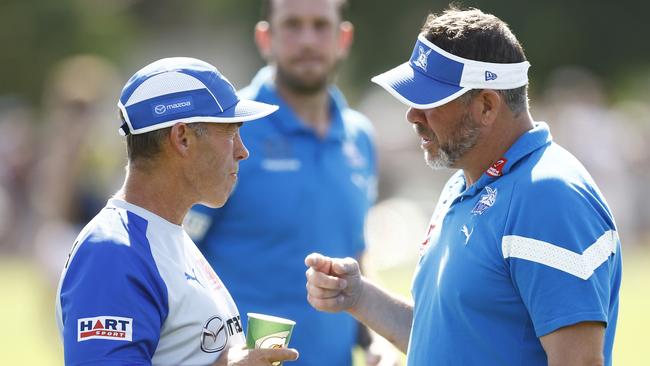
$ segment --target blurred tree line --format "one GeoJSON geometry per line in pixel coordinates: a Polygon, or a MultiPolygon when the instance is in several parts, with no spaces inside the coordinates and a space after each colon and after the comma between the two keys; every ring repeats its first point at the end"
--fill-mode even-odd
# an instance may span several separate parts
{"type": "MultiPolygon", "coordinates": [[[[252,27],[259,18],[259,1],[245,0],[180,1],[175,0],[0,0],[0,96],[14,96],[37,104],[49,68],[64,57],[80,53],[92,53],[104,56],[120,64],[126,54],[146,36],[150,37],[164,29],[222,29],[232,23],[251,31],[249,48],[253,50],[252,27]]],[[[577,64],[587,68],[602,79],[608,87],[616,89],[639,80],[638,75],[647,75],[650,68],[650,47],[647,15],[650,11],[650,2],[623,0],[614,1],[598,0],[586,1],[547,0],[542,2],[473,0],[456,3],[462,6],[478,7],[508,22],[524,46],[531,63],[532,91],[543,88],[546,77],[556,66],[577,64]]],[[[438,12],[447,7],[448,1],[402,0],[350,0],[346,16],[356,25],[356,37],[350,60],[343,66],[344,86],[353,97],[367,87],[371,76],[406,60],[422,23],[429,11],[438,12]]]]}

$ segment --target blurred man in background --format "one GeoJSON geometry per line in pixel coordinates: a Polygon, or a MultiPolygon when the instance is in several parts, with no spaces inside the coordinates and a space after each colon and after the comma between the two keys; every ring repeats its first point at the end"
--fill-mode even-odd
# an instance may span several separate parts
{"type": "MultiPolygon", "coordinates": [[[[259,51],[270,64],[259,71],[242,95],[260,101],[279,105],[281,110],[255,126],[245,126],[241,131],[253,158],[241,166],[239,182],[229,203],[219,210],[196,207],[186,219],[185,225],[210,263],[229,286],[242,312],[259,312],[289,318],[297,322],[290,344],[301,350],[300,365],[351,365],[351,350],[357,343],[374,350],[382,348],[371,344],[367,330],[346,314],[326,314],[317,312],[305,301],[304,256],[314,251],[360,259],[365,249],[363,228],[366,214],[374,199],[376,190],[376,165],[371,124],[364,116],[349,108],[339,90],[332,84],[338,64],[346,57],[353,38],[353,26],[341,18],[345,0],[278,0],[263,2],[263,20],[256,25],[255,38],[259,51]]],[[[376,352],[368,354],[368,362],[373,365],[381,358],[376,352]]],[[[384,361],[393,354],[389,344],[384,361]]]]}
{"type": "Polygon", "coordinates": [[[228,291],[180,225],[190,206],[200,202],[213,207],[220,207],[225,203],[237,179],[238,163],[249,156],[238,132],[242,122],[257,119],[276,111],[276,106],[239,99],[231,83],[213,66],[197,59],[176,57],[159,60],[141,69],[125,85],[118,104],[123,121],[120,131],[126,136],[128,163],[124,185],[81,232],[74,243],[61,276],[56,304],[56,316],[63,341],[65,364],[158,365],[243,365],[269,366],[271,362],[296,359],[297,351],[286,349],[247,350],[238,310],[228,291]]]}
{"type": "Polygon", "coordinates": [[[611,212],[592,178],[573,156],[553,142],[547,124],[533,121],[528,108],[527,90],[529,66],[521,46],[504,21],[475,9],[463,11],[453,8],[438,16],[429,15],[417,40],[410,61],[372,79],[409,107],[406,117],[420,137],[427,163],[434,168],[460,168],[445,186],[431,220],[412,284],[413,304],[394,297],[362,277],[355,260],[332,258],[315,253],[307,257],[308,299],[315,308],[331,312],[346,310],[408,353],[408,365],[610,365],[617,319],[621,273],[620,242],[611,212]]]}

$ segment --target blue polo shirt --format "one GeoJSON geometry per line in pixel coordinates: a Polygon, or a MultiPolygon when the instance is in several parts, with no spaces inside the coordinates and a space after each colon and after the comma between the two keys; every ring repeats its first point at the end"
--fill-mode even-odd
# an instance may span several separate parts
{"type": "Polygon", "coordinates": [[[433,365],[547,365],[547,359],[539,338],[562,327],[586,321],[603,322],[606,326],[604,357],[608,366],[612,361],[612,349],[617,317],[621,276],[620,243],[612,215],[602,195],[586,170],[571,154],[553,142],[546,123],[537,123],[534,128],[522,135],[500,160],[473,185],[467,188],[462,170],[454,175],[445,187],[432,217],[413,281],[414,316],[407,358],[410,366],[433,365]]]}
{"type": "Polygon", "coordinates": [[[196,205],[185,220],[186,228],[231,293],[245,322],[246,312],[258,312],[292,319],[297,322],[289,345],[300,350],[301,356],[296,365],[351,365],[350,351],[356,342],[357,324],[349,315],[318,312],[309,305],[306,298],[304,257],[315,251],[334,257],[358,257],[365,249],[363,228],[366,214],[375,197],[376,187],[376,162],[370,121],[348,107],[340,92],[335,88],[330,88],[331,106],[331,127],[323,139],[296,116],[287,104],[278,96],[271,80],[271,70],[265,67],[240,94],[252,99],[281,106],[279,111],[262,120],[244,124],[241,130],[242,139],[250,152],[250,158],[240,163],[239,178],[235,190],[225,206],[217,210],[196,205]]]}

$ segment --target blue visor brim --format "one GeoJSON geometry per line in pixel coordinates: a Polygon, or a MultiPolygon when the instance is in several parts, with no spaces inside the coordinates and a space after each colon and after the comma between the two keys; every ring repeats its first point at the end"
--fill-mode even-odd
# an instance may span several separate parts
{"type": "Polygon", "coordinates": [[[406,62],[390,70],[372,78],[371,81],[381,86],[401,102],[411,107],[420,109],[433,108],[449,102],[459,97],[470,89],[459,86],[446,83],[436,80],[417,70],[408,62],[406,62]]]}
{"type": "Polygon", "coordinates": [[[279,107],[275,105],[272,105],[251,100],[239,100],[236,104],[224,110],[218,117],[224,120],[223,122],[243,122],[255,120],[266,116],[276,111],[279,107]]]}

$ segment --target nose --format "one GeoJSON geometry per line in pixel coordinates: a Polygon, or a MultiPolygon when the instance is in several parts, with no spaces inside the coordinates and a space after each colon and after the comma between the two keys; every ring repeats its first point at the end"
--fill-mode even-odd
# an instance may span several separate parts
{"type": "Polygon", "coordinates": [[[419,123],[423,123],[425,121],[424,116],[424,111],[422,110],[411,107],[407,110],[406,115],[406,117],[407,121],[413,124],[419,123]]]}
{"type": "Polygon", "coordinates": [[[304,47],[318,47],[319,43],[319,32],[316,27],[310,24],[306,24],[302,26],[297,31],[297,38],[296,43],[304,47]]]}
{"type": "Polygon", "coordinates": [[[245,146],[238,131],[236,135],[235,141],[234,152],[234,156],[236,161],[239,161],[247,159],[250,155],[249,152],[245,146]]]}

